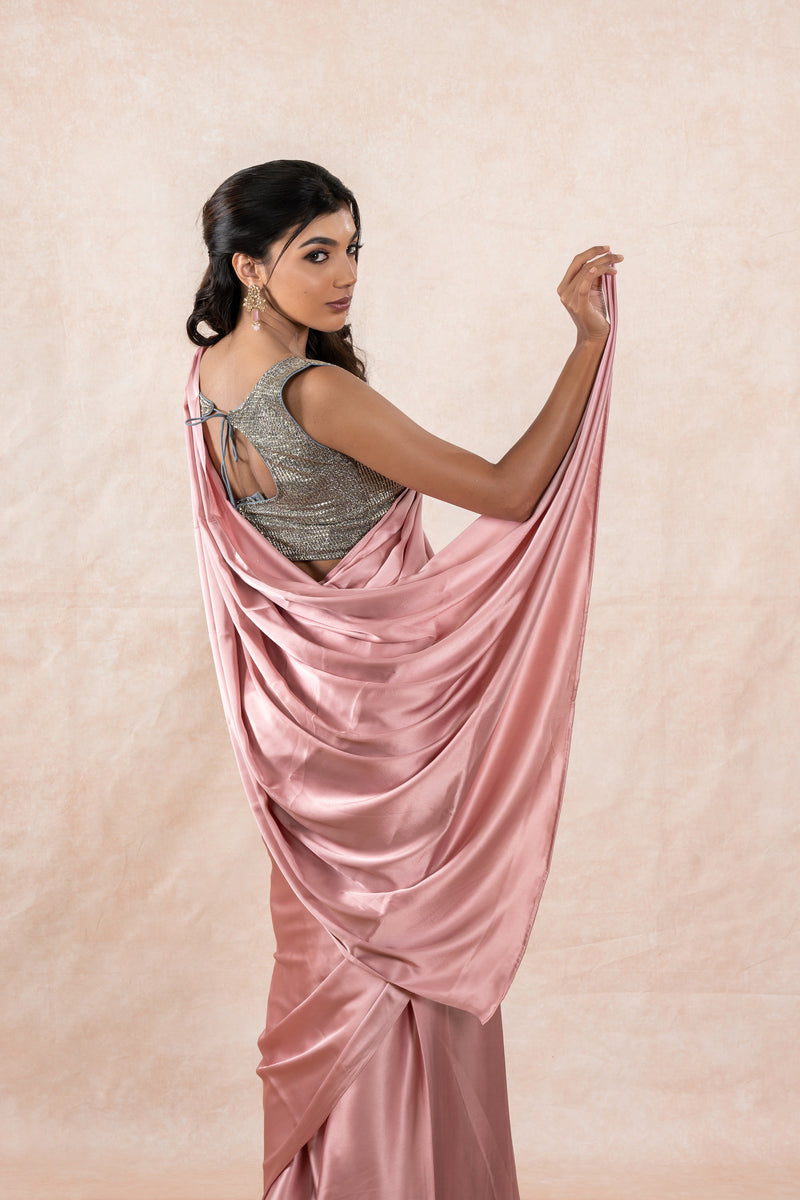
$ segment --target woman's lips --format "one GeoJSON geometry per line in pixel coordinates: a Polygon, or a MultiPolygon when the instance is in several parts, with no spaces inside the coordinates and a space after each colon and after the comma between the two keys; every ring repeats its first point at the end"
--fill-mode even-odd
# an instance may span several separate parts
{"type": "Polygon", "coordinates": [[[328,302],[327,306],[338,312],[348,311],[351,301],[351,297],[347,297],[339,301],[333,302],[328,302]]]}

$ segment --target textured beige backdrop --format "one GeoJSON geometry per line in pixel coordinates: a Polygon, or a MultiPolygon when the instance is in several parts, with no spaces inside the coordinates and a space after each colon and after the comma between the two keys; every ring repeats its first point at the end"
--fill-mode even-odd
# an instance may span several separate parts
{"type": "MultiPolygon", "coordinates": [[[[255,1072],[270,966],[267,863],[233,766],[204,627],[189,512],[180,405],[191,352],[182,330],[203,262],[196,218],[204,198],[232,170],[277,156],[318,159],[352,186],[364,207],[364,251],[353,321],[376,385],[434,431],[497,457],[544,401],[572,339],[554,289],[574,252],[602,240],[627,255],[619,279],[621,319],[594,588],[569,779],[552,872],[528,954],[505,1007],[514,1125],[524,1200],[764,1200],[798,1196],[797,712],[798,328],[798,13],[797,3],[664,0],[407,0],[90,3],[86,0],[3,1],[0,45],[5,186],[2,217],[5,560],[3,583],[5,1011],[2,1040],[3,1200],[248,1200],[259,1195],[260,1087],[255,1072]]],[[[464,524],[463,515],[432,505],[429,528],[438,545],[464,524]]]]}

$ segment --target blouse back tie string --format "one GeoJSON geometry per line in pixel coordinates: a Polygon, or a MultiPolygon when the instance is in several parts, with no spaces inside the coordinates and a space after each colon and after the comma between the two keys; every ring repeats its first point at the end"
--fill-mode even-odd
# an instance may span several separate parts
{"type": "Polygon", "coordinates": [[[209,411],[199,416],[186,419],[185,424],[190,425],[203,424],[215,415],[223,419],[220,430],[220,440],[221,462],[220,471],[230,503],[235,506],[237,502],[233,494],[229,479],[226,463],[227,448],[230,447],[234,462],[238,463],[239,459],[233,435],[235,429],[229,412],[223,412],[212,405],[209,411]]]}

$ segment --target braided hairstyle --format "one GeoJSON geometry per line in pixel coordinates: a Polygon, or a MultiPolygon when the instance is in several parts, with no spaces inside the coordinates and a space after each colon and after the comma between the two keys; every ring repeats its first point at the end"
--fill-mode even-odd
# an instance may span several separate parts
{"type": "MultiPolygon", "coordinates": [[[[271,245],[286,234],[290,243],[315,219],[324,214],[337,212],[344,205],[350,210],[359,236],[361,227],[359,209],[354,195],[341,181],[321,166],[307,161],[282,159],[241,170],[223,182],[206,202],[202,211],[203,236],[210,260],[195,297],[194,307],[186,326],[189,339],[198,346],[212,346],[235,328],[241,311],[243,288],[232,266],[232,257],[237,251],[260,261],[267,257],[271,245]],[[202,322],[212,330],[209,335],[198,330],[202,322]]],[[[346,325],[336,333],[309,329],[306,355],[343,368],[365,380],[365,365],[354,349],[350,326],[346,325]]]]}

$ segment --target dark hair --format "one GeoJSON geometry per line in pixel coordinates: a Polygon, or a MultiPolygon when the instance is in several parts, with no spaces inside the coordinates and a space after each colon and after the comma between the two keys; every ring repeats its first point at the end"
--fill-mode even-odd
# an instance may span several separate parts
{"type": "MultiPolygon", "coordinates": [[[[194,308],[185,328],[192,343],[210,347],[233,330],[241,312],[243,287],[232,266],[232,255],[239,252],[263,261],[274,242],[290,233],[289,243],[318,216],[338,211],[343,206],[349,208],[359,236],[361,227],[358,205],[352,192],[337,178],[321,166],[302,160],[275,160],[237,172],[220,185],[204,205],[202,212],[203,235],[210,261],[195,297],[194,308]],[[204,321],[213,331],[209,336],[199,331],[198,326],[204,321]]],[[[349,325],[336,332],[308,331],[307,356],[340,366],[364,380],[366,368],[354,349],[349,325]]]]}

